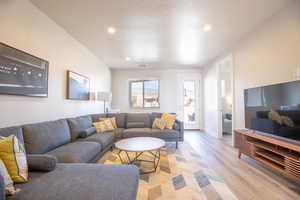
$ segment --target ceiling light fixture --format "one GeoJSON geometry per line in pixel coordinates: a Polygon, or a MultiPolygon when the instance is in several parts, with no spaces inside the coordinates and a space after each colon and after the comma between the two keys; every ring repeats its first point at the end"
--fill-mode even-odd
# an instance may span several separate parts
{"type": "Polygon", "coordinates": [[[108,27],[107,32],[110,34],[114,34],[116,31],[117,30],[113,27],[108,27]]]}
{"type": "Polygon", "coordinates": [[[206,23],[203,27],[203,31],[211,31],[212,27],[211,25],[207,24],[206,23]]]}
{"type": "Polygon", "coordinates": [[[125,61],[131,61],[131,58],[129,57],[124,58],[127,60],[125,61]]]}

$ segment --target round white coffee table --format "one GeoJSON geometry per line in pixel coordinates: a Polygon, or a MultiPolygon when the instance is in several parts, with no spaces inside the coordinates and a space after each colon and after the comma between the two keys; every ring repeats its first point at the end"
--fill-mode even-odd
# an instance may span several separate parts
{"type": "Polygon", "coordinates": [[[135,137],[133,138],[123,139],[115,143],[115,147],[119,150],[118,155],[120,159],[123,164],[133,164],[137,162],[148,162],[153,163],[153,169],[151,170],[145,171],[141,171],[142,174],[150,173],[155,172],[158,166],[160,159],[160,152],[161,148],[165,146],[165,141],[161,139],[157,138],[149,137],[135,137]],[[139,159],[140,156],[146,152],[153,156],[153,160],[151,160],[139,159]],[[121,153],[124,151],[127,158],[127,160],[122,158],[121,153]],[[131,158],[130,159],[129,152],[131,152],[135,153],[135,157],[131,158]]]}

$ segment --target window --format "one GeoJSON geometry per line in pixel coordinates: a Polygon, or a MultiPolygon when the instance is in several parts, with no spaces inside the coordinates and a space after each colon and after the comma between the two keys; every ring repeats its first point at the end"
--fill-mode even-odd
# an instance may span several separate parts
{"type": "Polygon", "coordinates": [[[130,84],[130,103],[132,108],[159,108],[159,81],[157,80],[142,80],[138,81],[131,81],[130,84]]]}

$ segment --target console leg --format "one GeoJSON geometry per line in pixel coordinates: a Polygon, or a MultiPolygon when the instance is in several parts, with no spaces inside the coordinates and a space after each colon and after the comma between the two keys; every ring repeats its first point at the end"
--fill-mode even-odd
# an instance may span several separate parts
{"type": "Polygon", "coordinates": [[[178,149],[178,141],[176,141],[176,149],[178,149]]]}

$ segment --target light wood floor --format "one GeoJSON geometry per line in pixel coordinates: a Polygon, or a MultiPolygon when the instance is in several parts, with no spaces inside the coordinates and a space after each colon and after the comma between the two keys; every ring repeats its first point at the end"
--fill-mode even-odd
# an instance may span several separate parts
{"type": "Polygon", "coordinates": [[[189,142],[194,149],[200,153],[204,162],[214,170],[218,175],[222,177],[230,188],[240,200],[300,200],[300,185],[290,181],[266,167],[246,156],[242,156],[242,158],[238,159],[237,150],[231,146],[230,138],[226,137],[225,139],[221,140],[216,139],[202,132],[192,131],[185,131],[185,141],[189,142]]]}

